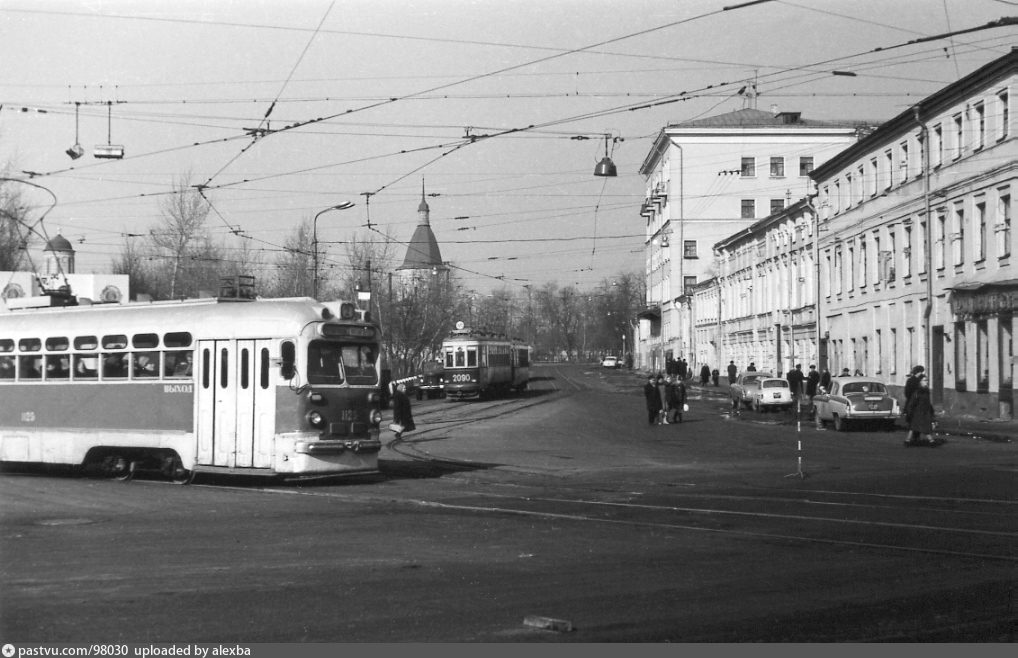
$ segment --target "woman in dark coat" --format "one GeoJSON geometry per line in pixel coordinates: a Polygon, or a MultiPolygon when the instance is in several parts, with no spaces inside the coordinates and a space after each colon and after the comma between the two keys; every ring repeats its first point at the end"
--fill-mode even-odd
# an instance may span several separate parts
{"type": "Polygon", "coordinates": [[[700,377],[702,386],[706,386],[711,376],[711,371],[708,365],[704,364],[701,370],[700,377]]]}
{"type": "Polygon", "coordinates": [[[681,423],[685,404],[687,399],[687,393],[685,385],[679,378],[669,383],[668,398],[671,418],[671,422],[681,423]]]}
{"type": "Polygon", "coordinates": [[[652,375],[648,378],[648,382],[644,386],[644,391],[648,415],[648,420],[650,425],[655,425],[662,407],[661,394],[656,384],[657,378],[652,375]]]}
{"type": "Polygon", "coordinates": [[[916,375],[917,385],[906,405],[904,411],[907,425],[909,430],[906,445],[934,445],[932,435],[933,429],[934,409],[930,396],[928,377],[922,374],[916,375]]]}
{"type": "Polygon", "coordinates": [[[392,399],[393,419],[393,423],[403,426],[403,429],[395,433],[396,439],[400,439],[403,433],[416,429],[412,415],[410,400],[406,393],[406,384],[400,383],[396,388],[392,399]]]}

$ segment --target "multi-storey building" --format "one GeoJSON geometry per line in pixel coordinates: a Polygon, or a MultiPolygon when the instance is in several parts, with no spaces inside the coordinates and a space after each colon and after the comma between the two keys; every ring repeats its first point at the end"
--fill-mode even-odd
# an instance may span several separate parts
{"type": "Polygon", "coordinates": [[[714,249],[718,262],[716,309],[705,309],[698,314],[717,317],[715,334],[697,346],[714,362],[725,364],[733,360],[741,373],[752,362],[760,370],[783,374],[797,363],[817,364],[816,246],[815,215],[807,197],[716,243],[714,249]]]}
{"type": "Polygon", "coordinates": [[[666,126],[660,133],[640,169],[646,180],[646,197],[640,211],[645,220],[646,310],[641,314],[635,350],[637,367],[661,369],[668,356],[685,358],[694,366],[710,352],[696,346],[697,319],[692,307],[691,286],[716,275],[711,245],[784,208],[808,193],[809,172],[857,140],[860,123],[811,121],[802,118],[799,113],[744,109],[720,115],[666,126]]]}
{"type": "Polygon", "coordinates": [[[930,375],[933,400],[954,412],[1009,417],[1012,411],[1014,370],[1013,316],[1018,307],[1018,244],[1011,226],[1018,171],[1018,146],[1011,104],[1018,70],[1018,50],[1013,50],[894,117],[864,139],[816,167],[812,174],[818,189],[821,334],[820,351],[829,357],[832,372],[845,367],[900,384],[913,365],[924,365],[930,375]]]}

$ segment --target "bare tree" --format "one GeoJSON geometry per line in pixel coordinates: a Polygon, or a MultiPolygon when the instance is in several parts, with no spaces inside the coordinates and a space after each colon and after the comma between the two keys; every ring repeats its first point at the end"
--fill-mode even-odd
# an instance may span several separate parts
{"type": "Polygon", "coordinates": [[[204,231],[206,220],[210,210],[209,204],[191,184],[191,174],[185,174],[175,180],[172,187],[172,193],[164,197],[160,205],[162,220],[161,226],[150,233],[151,242],[156,249],[166,255],[170,259],[169,298],[177,297],[182,269],[188,265],[187,261],[189,256],[197,258],[197,254],[190,253],[195,242],[204,242],[199,251],[207,255],[209,243],[207,235],[204,231]]]}
{"type": "Polygon", "coordinates": [[[312,241],[312,224],[310,219],[305,218],[284,241],[283,251],[275,260],[275,274],[265,289],[268,297],[296,297],[312,295],[311,271],[312,267],[312,255],[308,248],[312,241]]]}
{"type": "Polygon", "coordinates": [[[25,228],[26,224],[26,212],[21,203],[20,191],[7,181],[0,181],[0,271],[19,271],[24,265],[25,261],[27,232],[25,228]]]}

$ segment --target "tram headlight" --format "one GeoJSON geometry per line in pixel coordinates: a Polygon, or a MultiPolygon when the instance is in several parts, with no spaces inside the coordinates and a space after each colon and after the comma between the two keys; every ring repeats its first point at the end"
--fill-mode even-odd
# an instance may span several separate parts
{"type": "Polygon", "coordinates": [[[309,424],[313,427],[321,429],[325,427],[326,421],[324,417],[320,412],[316,411],[310,411],[307,415],[307,419],[309,424]]]}
{"type": "Polygon", "coordinates": [[[382,420],[382,415],[380,411],[376,409],[372,409],[370,416],[370,422],[374,425],[380,425],[382,420]]]}

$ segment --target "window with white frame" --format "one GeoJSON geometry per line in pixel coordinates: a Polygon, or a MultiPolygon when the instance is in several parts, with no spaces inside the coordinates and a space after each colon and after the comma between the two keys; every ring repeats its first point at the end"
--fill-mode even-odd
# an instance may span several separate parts
{"type": "Polygon", "coordinates": [[[900,159],[899,166],[901,173],[901,179],[903,183],[908,180],[910,175],[910,167],[911,165],[909,155],[909,145],[907,141],[902,141],[899,145],[899,151],[900,159]]]}
{"type": "Polygon", "coordinates": [[[847,209],[851,208],[854,200],[854,192],[855,190],[853,174],[851,173],[846,173],[845,192],[846,197],[844,207],[847,209]]]}
{"type": "Polygon", "coordinates": [[[813,156],[799,156],[799,176],[802,177],[808,176],[814,167],[814,160],[813,156]]]}
{"type": "Polygon", "coordinates": [[[1007,138],[1009,131],[1009,94],[1007,89],[1003,89],[997,93],[997,99],[998,109],[997,113],[998,119],[997,139],[1000,140],[1007,138]]]}
{"type": "Polygon", "coordinates": [[[972,106],[973,140],[973,150],[981,149],[985,145],[986,129],[986,122],[985,107],[983,102],[978,102],[972,106]]]}
{"type": "Polygon", "coordinates": [[[740,173],[741,177],[755,177],[756,174],[755,169],[755,157],[741,157],[741,164],[740,173]]]}
{"type": "Polygon", "coordinates": [[[954,150],[952,156],[954,160],[962,156],[964,148],[964,129],[963,116],[960,112],[952,117],[953,133],[953,144],[954,150]]]}
{"type": "Polygon", "coordinates": [[[910,277],[912,273],[912,265],[913,261],[912,250],[912,230],[911,226],[904,226],[903,246],[902,273],[902,277],[910,277]]]}
{"type": "Polygon", "coordinates": [[[697,240],[684,240],[683,245],[683,257],[687,259],[694,259],[698,258],[697,253],[697,240]]]}
{"type": "Polygon", "coordinates": [[[747,219],[755,218],[755,199],[741,199],[741,217],[747,219]]]}
{"type": "Polygon", "coordinates": [[[942,124],[935,124],[930,132],[930,140],[931,166],[935,168],[941,166],[944,161],[944,150],[943,129],[942,124]]]}
{"type": "Polygon", "coordinates": [[[1010,255],[1011,251],[1011,197],[1009,188],[1001,188],[998,192],[997,217],[995,229],[998,234],[998,256],[1002,258],[1010,255]]]}
{"type": "Polygon", "coordinates": [[[895,181],[894,170],[894,159],[892,150],[889,149],[884,152],[884,190],[890,190],[893,186],[895,181]]]}
{"type": "Polygon", "coordinates": [[[943,208],[936,211],[933,237],[934,241],[934,251],[933,255],[934,259],[933,267],[937,270],[944,270],[946,262],[946,253],[945,246],[947,234],[947,222],[946,213],[943,208]]]}
{"type": "Polygon", "coordinates": [[[977,262],[985,260],[987,254],[988,222],[985,199],[979,197],[974,205],[975,213],[975,223],[977,228],[976,245],[976,252],[975,257],[977,262]]]}
{"type": "Polygon", "coordinates": [[[878,159],[874,157],[870,159],[869,170],[869,176],[867,179],[867,185],[869,189],[869,196],[876,196],[878,189],[878,180],[879,176],[878,169],[878,159]]]}
{"type": "Polygon", "coordinates": [[[952,236],[954,265],[959,266],[964,264],[965,254],[965,215],[963,203],[959,202],[954,205],[953,210],[953,226],[954,232],[952,236]]]}
{"type": "Polygon", "coordinates": [[[770,214],[774,214],[779,213],[784,209],[784,199],[779,198],[777,199],[770,199],[770,214]]]}
{"type": "Polygon", "coordinates": [[[785,175],[785,166],[784,157],[778,156],[770,156],[770,177],[775,178],[783,178],[785,175]]]}

